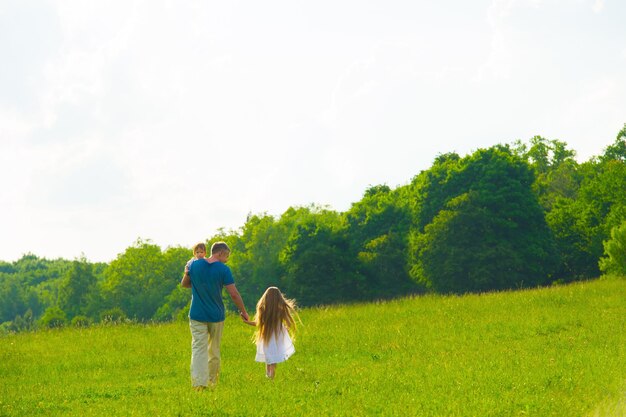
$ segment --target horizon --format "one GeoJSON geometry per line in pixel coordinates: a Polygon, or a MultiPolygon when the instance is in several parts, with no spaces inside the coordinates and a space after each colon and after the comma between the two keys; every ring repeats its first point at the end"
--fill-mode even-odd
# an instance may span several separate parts
{"type": "MultiPolygon", "coordinates": [[[[57,259],[74,260],[86,259],[90,263],[109,263],[125,252],[128,248],[133,246],[135,243],[140,241],[144,243],[156,244],[164,251],[171,247],[183,247],[191,249],[196,241],[186,244],[168,244],[167,242],[163,244],[155,241],[149,237],[142,237],[138,236],[131,242],[130,242],[112,258],[107,260],[97,260],[89,259],[83,252],[70,258],[62,256],[50,257],[31,251],[23,253],[14,259],[9,260],[5,259],[0,259],[2,261],[11,263],[16,262],[26,256],[33,255],[41,259],[53,260],[57,259]]],[[[361,200],[350,202],[349,206],[344,210],[337,210],[329,205],[320,205],[313,202],[307,204],[287,206],[287,210],[290,207],[303,207],[313,205],[333,210],[342,213],[350,209],[351,205],[361,200]]],[[[222,227],[218,227],[211,236],[207,236],[198,240],[199,241],[207,240],[214,235],[218,233],[219,229],[223,229],[229,232],[238,230],[245,225],[245,218],[241,225],[226,229],[222,227]]],[[[375,184],[377,185],[387,185],[393,190],[399,187],[409,184],[414,177],[420,173],[418,172],[404,183],[397,184],[393,186],[386,184],[375,184]]],[[[251,215],[261,215],[266,214],[278,218],[284,213],[269,213],[266,211],[260,211],[251,215]]],[[[575,158],[579,163],[584,162],[576,154],[575,158]]],[[[595,157],[601,154],[601,152],[590,156],[587,160],[595,157]]],[[[463,157],[472,153],[473,151],[467,154],[462,154],[459,156],[463,157]]],[[[365,188],[361,194],[361,198],[366,190],[365,188]]],[[[523,141],[526,145],[528,141],[523,141]]]]}

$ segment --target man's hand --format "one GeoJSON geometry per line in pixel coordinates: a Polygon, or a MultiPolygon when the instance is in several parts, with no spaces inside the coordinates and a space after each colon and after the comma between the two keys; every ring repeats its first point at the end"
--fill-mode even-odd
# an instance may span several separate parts
{"type": "Polygon", "coordinates": [[[256,326],[256,325],[255,321],[251,321],[249,318],[248,314],[243,312],[241,312],[239,313],[241,317],[243,322],[252,326],[256,326]]]}

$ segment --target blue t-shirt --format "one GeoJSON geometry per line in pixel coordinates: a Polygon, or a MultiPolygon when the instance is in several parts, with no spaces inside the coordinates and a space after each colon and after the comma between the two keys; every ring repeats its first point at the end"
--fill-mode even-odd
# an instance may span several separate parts
{"type": "Polygon", "coordinates": [[[234,280],[230,268],[223,263],[219,262],[210,263],[203,259],[199,259],[192,261],[189,267],[189,274],[191,279],[192,289],[192,297],[189,317],[193,320],[204,322],[221,322],[225,320],[225,309],[222,298],[222,288],[226,285],[234,284],[234,280]]]}

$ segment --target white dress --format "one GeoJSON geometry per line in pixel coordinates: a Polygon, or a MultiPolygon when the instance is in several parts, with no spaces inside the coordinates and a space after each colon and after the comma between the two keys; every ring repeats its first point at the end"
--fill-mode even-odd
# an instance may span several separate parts
{"type": "Polygon", "coordinates": [[[295,351],[295,348],[291,338],[287,330],[284,326],[281,326],[280,330],[271,337],[265,344],[264,341],[257,341],[257,351],[255,360],[258,362],[263,362],[269,364],[274,364],[286,361],[295,351]]]}

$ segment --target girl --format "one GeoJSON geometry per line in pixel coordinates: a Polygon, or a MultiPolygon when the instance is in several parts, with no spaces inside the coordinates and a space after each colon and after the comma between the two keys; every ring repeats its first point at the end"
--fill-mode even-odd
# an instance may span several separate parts
{"type": "Polygon", "coordinates": [[[289,333],[295,331],[295,325],[294,316],[297,316],[295,300],[286,299],[277,287],[269,287],[258,301],[256,309],[255,321],[243,320],[248,324],[257,327],[254,339],[257,346],[256,361],[266,363],[266,377],[274,379],[276,364],[287,360],[295,351],[293,343],[289,333]]]}

